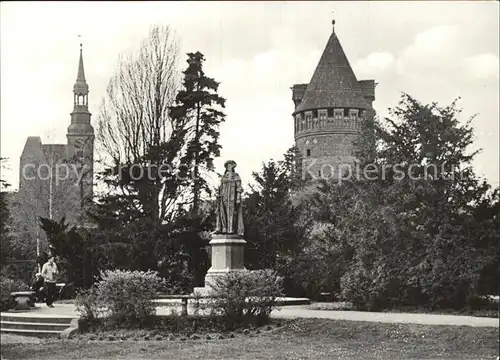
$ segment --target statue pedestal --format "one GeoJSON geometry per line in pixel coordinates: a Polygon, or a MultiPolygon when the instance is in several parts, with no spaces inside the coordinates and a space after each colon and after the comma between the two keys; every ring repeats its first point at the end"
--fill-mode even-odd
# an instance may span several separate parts
{"type": "Polygon", "coordinates": [[[238,271],[247,271],[244,266],[244,246],[247,242],[241,236],[232,234],[215,234],[210,242],[211,250],[211,267],[208,271],[205,278],[205,286],[196,288],[194,289],[194,293],[205,295],[209,293],[214,280],[216,278],[227,274],[228,273],[238,271]]]}

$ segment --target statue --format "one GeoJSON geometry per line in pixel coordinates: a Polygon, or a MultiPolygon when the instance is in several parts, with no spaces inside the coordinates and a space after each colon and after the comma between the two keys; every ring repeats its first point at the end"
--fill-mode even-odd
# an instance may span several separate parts
{"type": "Polygon", "coordinates": [[[242,236],[244,235],[244,231],[243,216],[241,204],[241,195],[242,191],[241,180],[239,176],[234,170],[236,166],[236,161],[230,160],[225,162],[224,166],[226,170],[221,180],[221,184],[218,191],[217,206],[217,214],[215,234],[234,234],[242,236]]]}
{"type": "Polygon", "coordinates": [[[229,160],[224,163],[225,171],[222,177],[220,186],[218,190],[216,216],[216,229],[212,234],[212,238],[210,242],[211,250],[211,266],[205,277],[205,287],[195,287],[194,293],[203,294],[209,294],[213,289],[214,282],[221,276],[225,276],[231,272],[247,271],[244,265],[244,247],[246,243],[244,239],[244,228],[241,202],[242,192],[241,180],[239,176],[234,170],[236,166],[236,161],[229,160]]]}

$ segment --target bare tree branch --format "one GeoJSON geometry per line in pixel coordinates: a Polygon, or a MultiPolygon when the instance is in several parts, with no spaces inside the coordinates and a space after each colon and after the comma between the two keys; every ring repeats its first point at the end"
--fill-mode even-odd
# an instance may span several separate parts
{"type": "MultiPolygon", "coordinates": [[[[98,117],[97,138],[98,146],[108,155],[114,166],[122,164],[147,166],[147,161],[151,161],[155,165],[160,165],[164,159],[150,159],[152,149],[158,149],[170,142],[175,127],[169,115],[169,108],[173,103],[180,84],[180,74],[177,69],[178,51],[178,43],[174,32],[167,26],[153,26],[150,30],[148,36],[141,44],[137,52],[120,56],[115,75],[110,80],[98,117]]],[[[149,209],[158,216],[160,221],[168,217],[175,207],[174,205],[182,196],[180,187],[177,192],[167,191],[167,182],[155,180],[144,189],[140,187],[133,189],[123,185],[120,190],[124,196],[134,196],[143,191],[149,199],[157,199],[153,201],[145,201],[140,204],[141,210],[149,209]]],[[[187,132],[193,131],[186,127],[187,132]]]]}

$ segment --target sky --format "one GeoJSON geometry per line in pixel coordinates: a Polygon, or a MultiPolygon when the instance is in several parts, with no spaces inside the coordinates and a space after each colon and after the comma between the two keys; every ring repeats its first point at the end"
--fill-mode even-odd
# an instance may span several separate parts
{"type": "Polygon", "coordinates": [[[396,106],[403,91],[426,103],[435,101],[446,106],[459,96],[463,122],[476,113],[473,123],[476,136],[475,148],[483,148],[474,163],[477,172],[495,186],[499,181],[499,2],[464,2],[277,2],[149,2],[1,2],[0,7],[1,114],[1,156],[9,158],[8,169],[1,176],[17,188],[20,156],[28,136],[40,136],[44,143],[66,143],[66,132],[73,104],[72,88],[76,79],[80,40],[77,36],[82,35],[86,78],[90,88],[89,101],[94,127],[101,101],[120,54],[134,49],[147,34],[151,24],[171,25],[180,40],[180,69],[186,68],[185,53],[199,51],[206,56],[205,73],[220,82],[219,94],[227,99],[226,122],[220,127],[222,152],[215,164],[222,173],[224,160],[233,159],[238,163],[237,171],[245,184],[263,162],[272,159],[279,160],[294,143],[292,113],[294,109],[290,87],[294,84],[309,82],[332,30],[331,20],[336,19],[335,30],[358,79],[375,79],[377,83],[375,109],[379,117],[386,117],[388,108],[396,106]]]}

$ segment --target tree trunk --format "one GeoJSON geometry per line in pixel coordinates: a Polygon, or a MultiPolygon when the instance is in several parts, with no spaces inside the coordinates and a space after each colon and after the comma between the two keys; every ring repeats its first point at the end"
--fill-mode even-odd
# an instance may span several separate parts
{"type": "Polygon", "coordinates": [[[199,211],[199,191],[200,193],[198,176],[199,174],[198,170],[199,162],[199,145],[200,138],[199,140],[200,110],[200,105],[198,102],[197,107],[197,112],[195,132],[195,144],[196,148],[195,153],[195,157],[193,173],[193,211],[193,215],[198,215],[199,211]]]}

